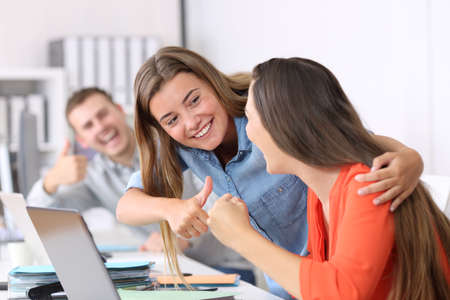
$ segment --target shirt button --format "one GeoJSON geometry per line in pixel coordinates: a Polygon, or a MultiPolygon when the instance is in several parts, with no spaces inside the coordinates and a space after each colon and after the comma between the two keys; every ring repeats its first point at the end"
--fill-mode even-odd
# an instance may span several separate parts
{"type": "Polygon", "coordinates": [[[283,192],[283,188],[278,188],[278,192],[281,193],[283,192]]]}
{"type": "Polygon", "coordinates": [[[228,183],[230,180],[230,178],[228,176],[227,179],[228,183]]]}

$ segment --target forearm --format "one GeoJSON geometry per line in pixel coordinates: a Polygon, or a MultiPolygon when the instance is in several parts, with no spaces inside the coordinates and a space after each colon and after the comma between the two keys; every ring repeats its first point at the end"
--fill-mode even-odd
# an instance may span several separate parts
{"type": "Polygon", "coordinates": [[[373,137],[378,144],[379,144],[389,151],[392,151],[396,152],[406,149],[404,148],[409,148],[409,147],[394,139],[386,136],[378,135],[373,135],[373,137]]]}
{"type": "Polygon", "coordinates": [[[409,147],[394,139],[389,137],[377,135],[374,135],[374,140],[382,146],[389,151],[393,152],[397,152],[402,154],[405,156],[403,157],[408,157],[413,161],[420,171],[420,173],[423,171],[424,165],[421,155],[414,149],[409,147]]]}
{"type": "Polygon", "coordinates": [[[43,179],[42,186],[45,192],[49,195],[55,194],[60,184],[58,180],[58,176],[55,176],[54,171],[51,169],[46,175],[43,179]]]}
{"type": "Polygon", "coordinates": [[[117,205],[116,212],[116,216],[119,221],[123,223],[136,226],[145,225],[165,220],[170,212],[172,204],[175,199],[159,197],[155,197],[145,194],[142,190],[135,188],[131,188],[121,197],[117,205]]]}
{"type": "Polygon", "coordinates": [[[280,247],[266,239],[254,230],[252,229],[248,233],[244,233],[239,239],[239,243],[237,243],[232,248],[263,271],[278,283],[292,295],[298,299],[302,299],[300,291],[300,282],[299,278],[301,257],[280,247]]]}
{"type": "Polygon", "coordinates": [[[27,204],[31,206],[44,207],[48,207],[53,205],[56,201],[56,199],[55,194],[49,195],[45,190],[43,186],[43,179],[41,179],[36,182],[35,182],[27,196],[27,204]]]}

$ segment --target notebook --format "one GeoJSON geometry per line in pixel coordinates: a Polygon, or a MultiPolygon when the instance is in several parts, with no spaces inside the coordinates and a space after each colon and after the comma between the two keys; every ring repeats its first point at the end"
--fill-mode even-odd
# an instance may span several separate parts
{"type": "MultiPolygon", "coordinates": [[[[193,275],[185,277],[185,279],[189,284],[196,285],[202,285],[225,286],[238,286],[240,277],[238,274],[216,274],[214,275],[193,275]]],[[[159,284],[181,284],[183,283],[180,278],[176,276],[166,275],[160,275],[156,277],[159,284]]]]}
{"type": "MultiPolygon", "coordinates": [[[[22,266],[12,269],[8,274],[8,296],[10,299],[27,298],[27,292],[33,289],[31,293],[35,295],[37,294],[36,288],[41,287],[41,292],[47,291],[62,290],[58,287],[52,290],[49,286],[53,286],[59,279],[56,274],[53,266],[47,265],[38,266],[34,265],[31,266],[22,266]],[[47,287],[42,288],[43,285],[47,287]]],[[[108,262],[104,264],[108,272],[113,281],[116,288],[120,288],[142,286],[146,286],[150,285],[152,281],[149,277],[150,270],[152,263],[148,261],[133,261],[131,262],[108,262]]]]}

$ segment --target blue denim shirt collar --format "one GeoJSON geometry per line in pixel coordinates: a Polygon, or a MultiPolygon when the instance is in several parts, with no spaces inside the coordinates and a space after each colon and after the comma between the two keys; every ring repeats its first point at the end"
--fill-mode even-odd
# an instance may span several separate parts
{"type": "Polygon", "coordinates": [[[238,137],[239,144],[238,147],[238,151],[251,151],[252,147],[251,148],[251,143],[252,143],[248,138],[246,131],[246,126],[249,120],[245,117],[235,117],[234,120],[235,125],[238,137]]]}
{"type": "MultiPolygon", "coordinates": [[[[252,152],[252,146],[251,142],[248,138],[246,132],[246,126],[248,121],[246,117],[235,117],[233,119],[235,126],[238,138],[238,156],[243,152],[252,152]]],[[[181,145],[180,147],[188,149],[192,153],[201,159],[206,160],[211,160],[215,152],[194,148],[186,147],[181,145]]]]}

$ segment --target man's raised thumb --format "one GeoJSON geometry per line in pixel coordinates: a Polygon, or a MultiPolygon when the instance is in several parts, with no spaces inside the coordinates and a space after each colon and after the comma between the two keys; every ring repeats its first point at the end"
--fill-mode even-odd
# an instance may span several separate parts
{"type": "Polygon", "coordinates": [[[62,150],[60,154],[60,157],[65,156],[67,156],[69,154],[71,146],[70,141],[67,139],[65,139],[65,142],[62,150]]]}

